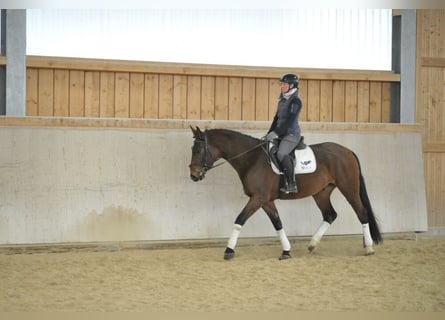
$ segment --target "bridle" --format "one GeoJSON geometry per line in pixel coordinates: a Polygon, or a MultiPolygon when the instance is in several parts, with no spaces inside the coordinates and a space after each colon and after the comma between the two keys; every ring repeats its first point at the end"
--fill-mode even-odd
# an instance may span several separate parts
{"type": "MultiPolygon", "coordinates": [[[[201,138],[196,137],[195,142],[204,143],[204,157],[201,162],[200,164],[192,163],[189,165],[189,169],[190,168],[194,166],[199,166],[203,168],[200,173],[200,177],[202,178],[205,174],[208,171],[219,166],[232,161],[246,154],[263,145],[267,142],[266,140],[262,140],[261,142],[254,146],[240,153],[221,162],[217,164],[214,164],[211,166],[208,165],[208,158],[211,157],[211,153],[208,144],[208,140],[207,135],[204,131],[204,139],[199,139],[201,138]]],[[[218,159],[214,160],[217,161],[218,159]]]]}

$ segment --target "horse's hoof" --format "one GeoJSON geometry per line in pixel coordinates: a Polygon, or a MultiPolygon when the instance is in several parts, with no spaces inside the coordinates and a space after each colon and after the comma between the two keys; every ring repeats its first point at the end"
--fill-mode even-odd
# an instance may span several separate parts
{"type": "Polygon", "coordinates": [[[320,241],[311,240],[311,241],[308,247],[308,251],[311,253],[315,250],[319,242],[320,241]]]}
{"type": "Polygon", "coordinates": [[[286,260],[291,258],[290,251],[284,250],[283,251],[280,257],[279,256],[279,260],[286,260]]]}
{"type": "Polygon", "coordinates": [[[373,248],[374,247],[365,247],[366,250],[365,253],[366,256],[370,256],[375,254],[375,252],[373,248]]]}
{"type": "Polygon", "coordinates": [[[224,260],[230,260],[234,258],[235,254],[234,250],[230,248],[226,248],[225,252],[224,253],[224,260]]]}

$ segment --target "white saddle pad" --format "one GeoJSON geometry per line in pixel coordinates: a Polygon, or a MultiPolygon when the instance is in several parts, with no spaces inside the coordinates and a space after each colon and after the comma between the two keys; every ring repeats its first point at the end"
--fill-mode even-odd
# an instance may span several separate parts
{"type": "MultiPolygon", "coordinates": [[[[295,170],[295,174],[302,174],[313,173],[317,168],[315,156],[312,149],[309,145],[305,147],[307,148],[299,150],[295,150],[295,157],[296,161],[295,170]]],[[[273,171],[277,174],[284,174],[272,162],[271,164],[273,171]]]]}

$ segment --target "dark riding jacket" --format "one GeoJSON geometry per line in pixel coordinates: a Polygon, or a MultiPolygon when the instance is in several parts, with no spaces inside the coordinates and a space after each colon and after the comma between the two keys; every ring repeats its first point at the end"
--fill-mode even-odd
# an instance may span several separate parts
{"type": "Polygon", "coordinates": [[[281,139],[285,136],[290,134],[297,135],[301,135],[301,130],[299,124],[299,115],[302,108],[302,102],[298,95],[298,90],[287,99],[281,94],[280,96],[276,113],[268,133],[274,131],[281,139]]]}

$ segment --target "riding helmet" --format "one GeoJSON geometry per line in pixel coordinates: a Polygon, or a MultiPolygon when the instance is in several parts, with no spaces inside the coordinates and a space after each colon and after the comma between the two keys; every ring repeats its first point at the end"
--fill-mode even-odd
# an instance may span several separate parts
{"type": "Polygon", "coordinates": [[[289,84],[293,84],[295,88],[298,88],[299,84],[299,79],[298,75],[294,74],[285,74],[280,78],[280,82],[284,82],[289,84]]]}

